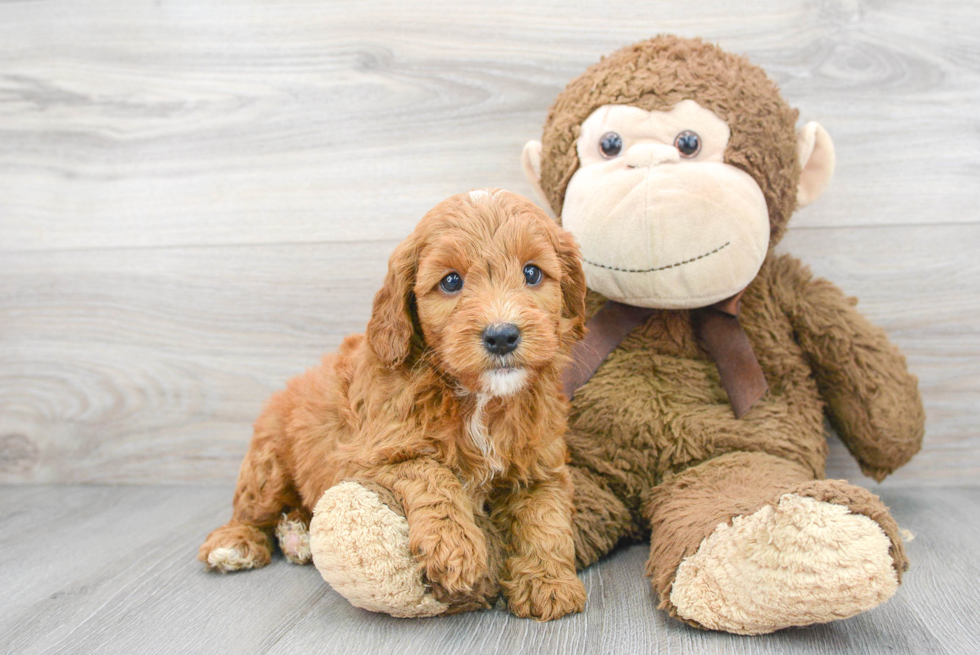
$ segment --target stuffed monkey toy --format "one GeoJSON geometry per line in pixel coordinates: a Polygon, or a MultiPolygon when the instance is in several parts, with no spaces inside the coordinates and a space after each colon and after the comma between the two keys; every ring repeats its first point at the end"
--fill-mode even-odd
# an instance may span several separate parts
{"type": "MultiPolygon", "coordinates": [[[[566,393],[573,398],[567,441],[576,496],[575,541],[578,567],[585,568],[626,542],[651,539],[647,570],[663,611],[696,627],[749,635],[845,618],[877,606],[894,594],[908,563],[897,524],[877,496],[843,480],[825,480],[825,415],[868,476],[880,481],[920,450],[925,417],[916,382],[899,350],[830,282],[814,277],[795,257],[773,253],[794,210],[818,198],[833,174],[834,152],[830,136],[815,122],[796,129],[798,112],[787,105],[761,68],[701,40],[662,36],[620,50],[590,68],[565,88],[549,110],[542,141],[527,144],[522,163],[530,181],[580,243],[589,290],[590,334],[566,375],[566,393]]],[[[326,580],[355,605],[399,616],[427,616],[473,608],[473,604],[447,604],[432,597],[407,546],[409,525],[389,493],[347,482],[325,492],[310,527],[314,561],[326,580]]]]}

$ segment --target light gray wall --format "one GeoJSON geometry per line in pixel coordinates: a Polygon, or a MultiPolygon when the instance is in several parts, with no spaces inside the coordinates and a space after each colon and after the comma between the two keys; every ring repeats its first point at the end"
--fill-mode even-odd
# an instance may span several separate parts
{"type": "MultiPolygon", "coordinates": [[[[839,171],[825,196],[797,216],[780,250],[794,253],[862,301],[861,308],[902,346],[921,382],[929,419],[925,450],[889,484],[978,484],[980,469],[980,165],[980,5],[966,2],[579,2],[357,2],[297,1],[159,2],[0,0],[0,482],[196,482],[234,479],[263,398],[364,324],[391,250],[428,208],[446,196],[472,187],[497,186],[532,195],[518,165],[522,144],[539,135],[548,105],[565,83],[605,53],[662,31],[705,37],[764,66],[805,120],[820,120],[836,141],[839,171]]],[[[830,474],[859,477],[845,450],[834,443],[830,474]]]]}

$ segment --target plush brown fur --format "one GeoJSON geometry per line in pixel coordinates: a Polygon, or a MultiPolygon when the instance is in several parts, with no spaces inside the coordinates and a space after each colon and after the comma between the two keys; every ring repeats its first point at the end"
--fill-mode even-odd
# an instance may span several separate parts
{"type": "Polygon", "coordinates": [[[651,555],[646,569],[661,600],[660,607],[677,616],[669,600],[675,572],[683,559],[694,553],[691,544],[698,544],[721,523],[729,523],[733,517],[751,515],[766,505],[775,505],[784,494],[792,494],[846,506],[852,513],[864,515],[877,522],[893,544],[891,555],[898,578],[908,567],[897,525],[877,496],[866,490],[849,484],[842,480],[815,480],[807,468],[761,452],[733,452],[711,459],[668,478],[655,488],[645,509],[652,528],[651,555]]]}
{"type": "MultiPolygon", "coordinates": [[[[837,504],[876,520],[890,540],[896,573],[906,570],[907,562],[894,520],[876,496],[842,481],[823,480],[827,449],[824,427],[825,412],[865,472],[879,481],[909,460],[920,448],[925,418],[915,376],[908,373],[904,358],[883,333],[856,312],[855,303],[826,280],[816,279],[796,259],[771,252],[743,297],[740,319],[768,380],[769,394],[740,420],[734,417],[714,363],[696,339],[688,311],[659,311],[626,338],[585,386],[576,392],[566,438],[572,457],[571,471],[576,493],[576,550],[579,567],[589,566],[622,541],[653,534],[648,570],[665,609],[677,615],[669,600],[671,583],[682,559],[692,554],[717,525],[751,513],[791,492],[837,504]]],[[[768,200],[773,245],[779,240],[794,209],[800,172],[794,130],[797,113],[780,98],[775,86],[758,67],[704,42],[663,36],[628,47],[604,59],[568,85],[552,106],[544,130],[540,183],[559,217],[567,184],[578,165],[575,144],[579,125],[594,109],[607,104],[628,104],[651,110],[668,109],[681,99],[692,98],[728,121],[732,134],[724,160],[752,175],[768,200]]],[[[590,291],[589,314],[594,313],[605,300],[590,291]]]]}
{"type": "Polygon", "coordinates": [[[606,104],[628,105],[651,111],[666,111],[682,100],[693,99],[727,122],[732,131],[724,161],[747,172],[760,184],[769,209],[772,245],[780,239],[796,204],[796,187],[800,172],[794,127],[799,113],[782,100],[775,85],[762,70],[741,57],[724,51],[700,40],[662,36],[624,48],[604,58],[566,86],[550,108],[542,137],[541,184],[556,215],[560,217],[567,185],[579,165],[575,144],[581,124],[593,111],[606,104]]]}
{"type": "MultiPolygon", "coordinates": [[[[881,531],[879,546],[890,541],[889,552],[877,552],[886,567],[892,562],[895,585],[908,564],[895,522],[877,496],[844,481],[824,479],[827,448],[823,419],[827,416],[867,474],[880,480],[910,459],[921,446],[925,417],[916,382],[899,351],[855,310],[855,304],[828,281],[814,278],[798,260],[769,251],[758,275],[745,290],[739,318],[768,381],[769,393],[740,419],[736,419],[714,363],[696,336],[689,311],[658,311],[620,343],[583,387],[576,391],[566,434],[576,509],[574,539],[577,566],[586,568],[624,541],[652,537],[648,570],[663,607],[673,615],[701,628],[697,621],[681,615],[671,599],[679,567],[720,529],[762,515],[787,499],[806,501],[798,506],[838,515],[838,507],[847,508],[843,532],[870,519],[881,531]]],[[[700,41],[661,36],[614,53],[570,83],[551,108],[544,131],[539,183],[560,219],[567,184],[579,164],[574,143],[583,119],[607,103],[633,105],[649,110],[668,109],[682,99],[693,99],[727,121],[732,131],[724,161],[747,172],[761,186],[769,211],[772,245],[778,242],[795,207],[800,174],[794,125],[797,115],[780,97],[774,84],[744,59],[700,41]]],[[[754,634],[853,614],[887,598],[889,585],[865,586],[864,597],[834,598],[840,587],[827,586],[818,597],[826,611],[807,615],[807,577],[814,569],[796,579],[800,613],[782,613],[779,590],[753,579],[761,606],[752,609],[759,621],[749,626],[708,616],[719,629],[754,634]]],[[[821,535],[831,547],[822,552],[821,572],[834,574],[834,544],[853,535],[833,531],[821,535]]],[[[596,312],[606,299],[591,291],[586,298],[588,316],[596,312]]],[[[791,547],[792,555],[806,561],[808,542],[805,537],[791,547]]],[[[752,542],[742,552],[759,553],[768,544],[752,542]]],[[[852,561],[859,577],[869,569],[852,561]]],[[[744,615],[736,605],[726,616],[744,615]]],[[[684,597],[707,598],[695,592],[684,597]]]]}
{"type": "Polygon", "coordinates": [[[337,354],[327,355],[321,365],[292,380],[285,390],[272,397],[258,422],[237,483],[232,521],[210,534],[198,556],[211,567],[215,557],[234,551],[238,568],[268,564],[271,545],[269,534],[283,513],[298,508],[309,512],[326,489],[342,480],[359,480],[408,519],[410,547],[436,597],[465,609],[488,605],[502,587],[514,614],[546,620],[583,609],[586,591],[575,575],[571,521],[572,491],[563,439],[567,409],[558,378],[572,343],[583,335],[585,284],[576,243],[533,204],[514,194],[490,190],[455,196],[433,208],[392,255],[384,285],[377,295],[366,335],[348,336],[337,354]],[[520,347],[504,359],[489,356],[482,343],[481,331],[493,322],[513,322],[521,328],[520,347]],[[527,382],[509,395],[489,393],[484,375],[505,365],[526,371],[527,382]],[[439,281],[452,270],[465,277],[464,290],[452,296],[439,289],[439,281]],[[543,269],[544,281],[533,287],[526,284],[522,270],[529,261],[543,269]]]}

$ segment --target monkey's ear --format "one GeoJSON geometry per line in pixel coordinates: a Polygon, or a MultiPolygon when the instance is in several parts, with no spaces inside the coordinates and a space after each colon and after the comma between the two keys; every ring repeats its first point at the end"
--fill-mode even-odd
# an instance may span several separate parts
{"type": "Polygon", "coordinates": [[[412,313],[412,296],[418,256],[414,241],[411,237],[396,248],[390,258],[387,273],[382,287],[375,295],[372,314],[367,327],[367,340],[372,350],[385,367],[394,368],[403,363],[409,356],[414,329],[412,313]]]}
{"type": "Polygon", "coordinates": [[[815,122],[809,122],[797,131],[798,154],[801,166],[801,174],[798,188],[797,205],[801,207],[808,205],[819,197],[823,192],[833,176],[835,165],[835,152],[833,143],[829,135],[823,127],[815,122]]]}
{"type": "Polygon", "coordinates": [[[561,287],[563,306],[563,317],[565,325],[565,333],[570,335],[575,341],[585,336],[586,311],[585,300],[587,289],[584,271],[582,266],[580,250],[571,233],[560,229],[558,254],[562,269],[561,287]]]}
{"type": "Polygon", "coordinates": [[[525,144],[522,155],[522,167],[526,178],[536,192],[539,201],[546,207],[550,207],[550,203],[540,183],[541,169],[541,159],[543,147],[540,141],[532,140],[525,144]]]}

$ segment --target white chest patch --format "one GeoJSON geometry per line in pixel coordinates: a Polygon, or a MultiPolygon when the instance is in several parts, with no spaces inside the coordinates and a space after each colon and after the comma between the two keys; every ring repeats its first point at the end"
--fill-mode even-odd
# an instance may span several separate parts
{"type": "Polygon", "coordinates": [[[487,464],[486,477],[481,481],[481,485],[495,475],[503,472],[503,467],[496,454],[493,439],[486,426],[485,419],[485,410],[486,404],[491,398],[491,394],[479,393],[477,399],[473,414],[468,423],[468,434],[470,438],[480,451],[487,464]]]}
{"type": "Polygon", "coordinates": [[[493,436],[487,429],[485,411],[487,403],[493,398],[511,396],[524,388],[528,379],[528,373],[522,369],[501,369],[484,373],[481,378],[482,391],[477,393],[474,410],[467,424],[467,434],[480,451],[487,464],[486,476],[479,484],[484,484],[492,477],[503,472],[504,468],[496,452],[493,436]]]}

